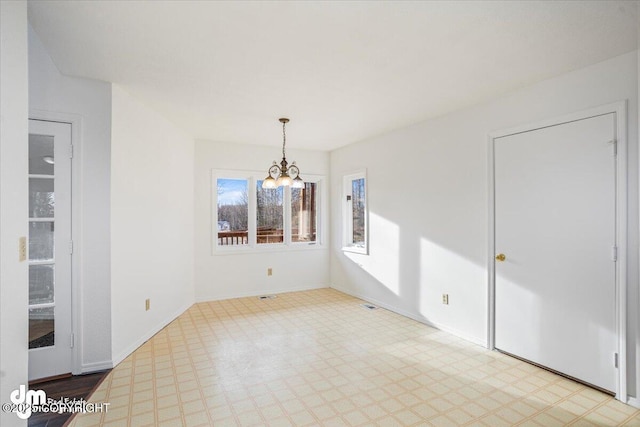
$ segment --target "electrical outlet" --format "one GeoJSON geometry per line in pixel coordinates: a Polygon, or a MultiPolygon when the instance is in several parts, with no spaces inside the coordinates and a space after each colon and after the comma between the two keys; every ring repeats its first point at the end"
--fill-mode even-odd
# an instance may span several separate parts
{"type": "Polygon", "coordinates": [[[150,309],[150,299],[146,299],[145,302],[145,311],[149,311],[150,309]]]}
{"type": "Polygon", "coordinates": [[[267,276],[272,276],[273,273],[272,268],[268,268],[267,271],[267,276]]]}
{"type": "Polygon", "coordinates": [[[442,294],[442,303],[446,305],[450,304],[449,303],[449,295],[447,294],[442,294]]]}

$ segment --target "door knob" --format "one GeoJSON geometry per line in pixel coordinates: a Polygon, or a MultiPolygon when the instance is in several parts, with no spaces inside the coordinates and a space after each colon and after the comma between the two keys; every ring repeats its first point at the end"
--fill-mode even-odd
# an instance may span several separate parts
{"type": "Polygon", "coordinates": [[[504,254],[500,253],[501,254],[496,255],[495,259],[500,262],[501,262],[505,261],[506,257],[504,254]]]}

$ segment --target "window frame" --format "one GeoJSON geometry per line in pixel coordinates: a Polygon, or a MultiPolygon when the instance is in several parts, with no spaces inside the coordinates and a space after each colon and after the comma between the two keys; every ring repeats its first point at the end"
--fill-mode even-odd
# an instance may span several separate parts
{"type": "Polygon", "coordinates": [[[342,208],[343,219],[342,242],[342,250],[346,252],[350,252],[369,255],[369,211],[368,206],[369,202],[367,173],[366,169],[362,169],[343,175],[342,208]],[[361,247],[353,244],[353,192],[352,188],[354,180],[364,179],[364,243],[361,247]]]}
{"type": "Polygon", "coordinates": [[[320,184],[321,180],[319,177],[311,176],[308,179],[305,175],[305,183],[312,183],[316,185],[315,196],[316,194],[316,216],[315,220],[316,226],[316,240],[312,242],[293,242],[292,237],[293,223],[291,206],[292,202],[291,188],[287,191],[285,191],[285,199],[288,194],[288,202],[286,199],[285,202],[287,207],[285,215],[285,225],[288,218],[288,228],[289,232],[285,237],[285,243],[288,236],[288,245],[301,247],[318,245],[322,245],[321,232],[322,228],[320,218],[321,220],[322,200],[321,194],[324,186],[320,184]]]}
{"type": "Polygon", "coordinates": [[[222,174],[220,170],[212,172],[212,182],[211,191],[212,195],[211,236],[212,252],[232,252],[242,251],[255,246],[256,234],[256,221],[251,221],[251,218],[256,216],[256,205],[250,201],[256,197],[255,190],[255,183],[253,177],[250,173],[243,171],[224,171],[222,174]],[[218,222],[218,211],[217,207],[218,201],[217,187],[218,179],[224,179],[247,180],[247,191],[249,200],[247,213],[248,217],[247,223],[248,243],[245,245],[218,245],[218,232],[217,228],[218,222]]]}
{"type": "Polygon", "coordinates": [[[283,238],[282,242],[264,243],[258,243],[257,234],[257,224],[258,220],[257,218],[258,208],[257,197],[258,187],[257,189],[258,182],[263,181],[263,179],[254,179],[253,188],[254,194],[253,198],[250,198],[249,204],[250,206],[253,201],[255,213],[253,219],[253,223],[255,231],[254,239],[255,247],[260,248],[279,247],[287,244],[287,234],[291,234],[286,232],[290,229],[290,223],[287,219],[287,208],[288,204],[287,200],[290,199],[290,193],[283,187],[282,206],[282,216],[283,220],[282,224],[283,230],[283,238]]]}
{"type": "Polygon", "coordinates": [[[284,188],[283,205],[283,242],[257,244],[257,183],[264,179],[264,171],[233,170],[223,169],[211,169],[211,203],[210,226],[211,251],[212,255],[220,255],[271,252],[298,250],[308,250],[321,249],[325,248],[326,213],[328,209],[326,203],[327,181],[325,176],[321,175],[303,174],[304,182],[316,183],[316,242],[293,242],[291,235],[292,230],[291,205],[291,188],[284,188]],[[217,201],[218,203],[217,184],[218,179],[242,179],[247,180],[249,201],[248,206],[248,244],[242,245],[222,245],[218,244],[217,230],[218,218],[217,201]]]}

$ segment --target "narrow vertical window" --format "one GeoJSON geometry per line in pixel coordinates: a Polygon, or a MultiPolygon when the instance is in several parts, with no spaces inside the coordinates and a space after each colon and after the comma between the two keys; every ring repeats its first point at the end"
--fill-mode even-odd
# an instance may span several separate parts
{"type": "Polygon", "coordinates": [[[233,179],[217,178],[217,240],[219,246],[238,245],[248,245],[248,181],[245,179],[233,179]]]}
{"type": "Polygon", "coordinates": [[[368,247],[367,201],[366,190],[366,182],[365,171],[354,174],[348,175],[344,177],[344,216],[345,220],[344,227],[344,249],[351,251],[363,253],[367,253],[368,247]]]}
{"type": "Polygon", "coordinates": [[[262,189],[262,180],[256,181],[256,221],[257,244],[266,244],[283,243],[284,239],[284,194],[283,187],[279,187],[275,189],[262,189]]]}
{"type": "Polygon", "coordinates": [[[360,178],[352,180],[352,201],[351,205],[352,207],[351,211],[352,219],[352,234],[350,240],[350,244],[357,247],[364,247],[365,243],[365,190],[364,192],[365,182],[364,178],[360,178]]]}
{"type": "Polygon", "coordinates": [[[317,238],[317,184],[312,182],[306,182],[304,188],[291,188],[291,243],[315,243],[317,238]]]}

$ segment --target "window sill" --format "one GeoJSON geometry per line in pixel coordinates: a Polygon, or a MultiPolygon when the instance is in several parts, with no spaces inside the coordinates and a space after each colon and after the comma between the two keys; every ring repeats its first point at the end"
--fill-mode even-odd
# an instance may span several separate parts
{"type": "Polygon", "coordinates": [[[344,246],[340,249],[344,252],[355,253],[357,254],[368,255],[368,248],[364,247],[346,246],[344,246]]]}
{"type": "Polygon", "coordinates": [[[315,251],[327,249],[327,246],[322,244],[316,244],[301,243],[297,244],[292,244],[288,245],[280,244],[265,244],[258,247],[246,245],[243,247],[233,247],[225,248],[215,247],[212,253],[212,256],[245,255],[248,254],[264,254],[271,253],[315,251]]]}

